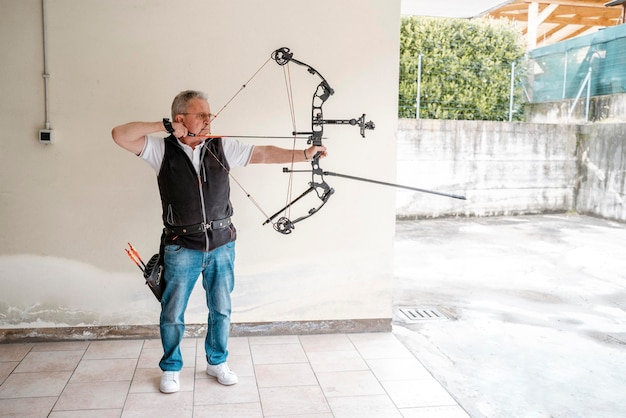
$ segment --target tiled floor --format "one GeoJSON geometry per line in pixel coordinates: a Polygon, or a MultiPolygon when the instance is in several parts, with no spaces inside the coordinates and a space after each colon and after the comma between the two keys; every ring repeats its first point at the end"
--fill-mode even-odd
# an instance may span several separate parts
{"type": "Polygon", "coordinates": [[[157,390],[161,373],[157,365],[162,353],[159,340],[129,340],[46,343],[0,344],[0,417],[99,417],[246,417],[405,417],[452,418],[468,416],[410,352],[390,333],[369,333],[299,336],[247,337],[231,338],[229,346],[229,364],[239,377],[239,383],[230,387],[223,386],[205,373],[204,343],[202,339],[184,339],[183,348],[185,367],[181,373],[181,390],[175,394],[164,395],[157,390]]]}

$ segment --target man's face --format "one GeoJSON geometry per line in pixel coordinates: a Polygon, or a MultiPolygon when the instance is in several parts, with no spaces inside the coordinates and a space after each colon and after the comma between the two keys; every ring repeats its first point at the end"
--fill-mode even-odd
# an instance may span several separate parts
{"type": "Polygon", "coordinates": [[[210,134],[210,125],[212,116],[210,112],[210,107],[207,101],[199,98],[189,100],[185,114],[176,115],[176,121],[183,123],[187,128],[190,133],[198,134],[202,133],[206,134],[210,134]]]}

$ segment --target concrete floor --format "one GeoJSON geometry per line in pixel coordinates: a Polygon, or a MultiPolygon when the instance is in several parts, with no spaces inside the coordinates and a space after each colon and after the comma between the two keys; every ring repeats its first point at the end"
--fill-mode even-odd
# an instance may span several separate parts
{"type": "Polygon", "coordinates": [[[435,307],[448,318],[409,323],[399,314],[394,323],[394,333],[472,417],[626,417],[626,230],[626,224],[571,214],[510,217],[427,220],[399,222],[397,226],[395,307],[435,307]]]}

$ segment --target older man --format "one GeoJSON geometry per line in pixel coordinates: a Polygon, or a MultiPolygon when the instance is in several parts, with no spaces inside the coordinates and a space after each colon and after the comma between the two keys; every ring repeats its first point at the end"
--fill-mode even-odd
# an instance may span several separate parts
{"type": "Polygon", "coordinates": [[[174,393],[180,389],[179,373],[183,365],[180,346],[185,330],[184,315],[188,301],[197,279],[201,274],[208,310],[208,329],[205,341],[207,373],[225,385],[232,385],[238,382],[236,374],[231,371],[227,363],[231,308],[231,293],[234,287],[234,266],[236,230],[231,221],[232,210],[228,170],[232,167],[251,164],[303,162],[314,156],[326,157],[326,147],[312,146],[301,151],[271,146],[254,146],[229,138],[214,138],[209,136],[212,116],[206,95],[202,92],[190,90],[179,93],[172,102],[171,119],[155,122],[132,122],[113,128],[112,137],[119,146],[139,156],[155,170],[162,202],[164,230],[162,238],[165,286],[161,302],[160,331],[164,353],[159,365],[163,373],[160,384],[161,393],[174,393]],[[161,134],[164,130],[170,134],[166,139],[161,134]]]}

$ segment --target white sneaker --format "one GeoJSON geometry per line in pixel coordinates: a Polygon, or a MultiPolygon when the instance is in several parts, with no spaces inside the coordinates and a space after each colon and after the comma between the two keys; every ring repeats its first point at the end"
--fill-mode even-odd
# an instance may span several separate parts
{"type": "Polygon", "coordinates": [[[164,371],[160,383],[160,391],[163,393],[174,393],[180,390],[179,376],[180,372],[164,371]]]}
{"type": "Polygon", "coordinates": [[[233,385],[238,382],[238,378],[236,374],[232,372],[226,362],[218,365],[213,365],[207,364],[207,368],[206,371],[209,376],[217,377],[218,382],[224,385],[233,385]]]}

